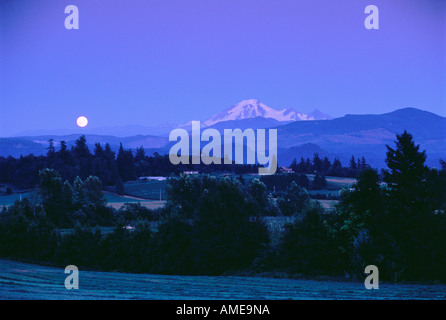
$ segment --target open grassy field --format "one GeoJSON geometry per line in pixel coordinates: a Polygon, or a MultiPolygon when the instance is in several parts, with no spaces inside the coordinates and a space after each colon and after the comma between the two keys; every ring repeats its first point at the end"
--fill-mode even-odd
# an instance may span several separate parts
{"type": "Polygon", "coordinates": [[[143,206],[147,207],[149,209],[154,209],[161,208],[165,206],[166,202],[165,200],[160,201],[158,200],[149,200],[135,197],[127,196],[122,196],[114,194],[110,192],[104,192],[105,197],[108,205],[111,206],[116,209],[120,209],[125,203],[139,203],[143,206]]]}
{"type": "Polygon", "coordinates": [[[294,299],[298,300],[355,299],[446,299],[446,285],[428,285],[406,284],[405,285],[380,283],[379,290],[366,290],[362,281],[354,282],[345,282],[302,280],[281,278],[223,276],[178,276],[108,272],[84,271],[79,265],[79,290],[67,290],[63,284],[67,276],[62,268],[42,266],[0,259],[0,299],[52,300],[56,299],[63,300],[99,300],[103,299],[110,300],[150,299],[163,300],[199,300],[203,299],[236,300],[281,300],[294,299]]]}
{"type": "MultiPolygon", "coordinates": [[[[155,201],[137,201],[143,206],[147,208],[152,210],[164,207],[166,203],[166,201],[157,201],[153,200],[155,201]]],[[[108,205],[116,209],[120,209],[125,203],[136,203],[131,201],[130,201],[126,201],[124,202],[120,202],[108,203],[108,205]]]]}
{"type": "MultiPolygon", "coordinates": [[[[160,208],[165,206],[166,200],[158,201],[160,200],[150,200],[128,196],[122,196],[109,192],[104,192],[104,194],[107,204],[111,206],[116,209],[120,208],[126,203],[140,203],[144,206],[150,209],[155,209],[160,208]]],[[[4,195],[0,196],[0,207],[13,205],[16,200],[27,198],[30,199],[35,199],[37,195],[35,191],[28,191],[30,192],[16,193],[9,195],[4,195]]]]}
{"type": "MultiPolygon", "coordinates": [[[[327,185],[326,189],[320,191],[331,191],[335,190],[338,191],[342,189],[343,188],[351,188],[353,184],[357,181],[355,178],[342,177],[338,177],[326,176],[327,185]]],[[[308,180],[309,178],[310,184],[314,179],[315,175],[311,174],[307,174],[308,180]]]]}
{"type": "Polygon", "coordinates": [[[9,206],[13,204],[17,200],[23,199],[26,198],[31,199],[35,199],[37,195],[35,191],[29,191],[20,193],[15,193],[8,195],[0,195],[0,208],[4,206],[9,206]]]}
{"type": "Polygon", "coordinates": [[[327,183],[327,189],[331,189],[332,188],[334,189],[349,188],[355,183],[358,181],[354,178],[342,177],[334,177],[328,176],[326,177],[327,183]]]}
{"type": "Polygon", "coordinates": [[[156,181],[151,180],[147,181],[131,181],[124,183],[124,191],[126,195],[132,196],[145,199],[156,200],[165,200],[165,195],[166,181],[156,181]]]}

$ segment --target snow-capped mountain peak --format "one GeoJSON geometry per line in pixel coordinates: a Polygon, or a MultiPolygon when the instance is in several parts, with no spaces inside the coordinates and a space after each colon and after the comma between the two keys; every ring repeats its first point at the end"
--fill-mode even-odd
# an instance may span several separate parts
{"type": "Polygon", "coordinates": [[[288,122],[302,120],[314,120],[329,119],[330,117],[321,113],[320,111],[316,110],[309,114],[304,114],[296,111],[290,108],[284,109],[279,111],[264,104],[256,99],[250,99],[248,100],[244,100],[231,107],[228,108],[206,120],[203,122],[204,126],[211,126],[217,123],[226,121],[247,119],[259,117],[274,119],[278,121],[288,122]]]}

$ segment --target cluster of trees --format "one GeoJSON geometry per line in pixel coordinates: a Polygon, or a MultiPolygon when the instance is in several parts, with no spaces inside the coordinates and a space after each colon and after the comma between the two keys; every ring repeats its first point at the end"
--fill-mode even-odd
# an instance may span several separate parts
{"type": "Polygon", "coordinates": [[[320,154],[315,153],[311,161],[310,158],[304,159],[302,156],[299,163],[295,158],[290,165],[290,167],[294,172],[301,173],[308,173],[306,174],[318,173],[324,176],[326,175],[330,176],[347,177],[356,177],[361,171],[370,167],[367,163],[364,157],[358,158],[356,159],[353,155],[350,160],[348,167],[343,167],[342,164],[338,158],[335,158],[332,164],[326,155],[322,160],[319,155],[320,154]]]}
{"type": "MultiPolygon", "coordinates": [[[[72,264],[105,270],[117,270],[131,272],[143,272],[177,274],[220,274],[233,270],[248,269],[268,244],[268,235],[265,225],[256,217],[258,206],[255,199],[250,197],[239,181],[233,178],[218,178],[206,176],[194,176],[182,175],[171,179],[168,187],[170,198],[167,207],[160,212],[153,211],[136,204],[128,205],[111,215],[111,221],[116,229],[110,234],[102,234],[99,221],[88,218],[85,224],[77,223],[69,234],[59,235],[57,229],[60,219],[54,219],[46,212],[49,208],[46,200],[41,200],[42,208],[36,213],[32,213],[33,209],[28,201],[19,201],[0,215],[0,256],[50,261],[61,265],[72,264]],[[152,225],[156,221],[156,231],[152,225]]],[[[42,172],[41,188],[64,192],[55,181],[61,177],[54,176],[54,171],[47,169],[42,172]]],[[[92,205],[87,189],[85,189],[86,201],[83,205],[92,205]]],[[[44,198],[55,200],[52,193],[44,198]]],[[[253,184],[251,191],[255,196],[256,188],[253,184]]]]}
{"type": "Polygon", "coordinates": [[[277,271],[310,275],[329,275],[363,279],[365,265],[378,265],[381,280],[396,281],[446,281],[446,275],[443,269],[446,264],[446,165],[443,161],[441,169],[432,169],[425,166],[426,153],[420,151],[409,133],[398,134],[395,148],[387,147],[386,161],[388,169],[382,173],[384,181],[380,181],[378,172],[370,168],[362,169],[352,190],[345,190],[337,208],[329,213],[316,201],[309,198],[307,190],[292,180],[277,199],[272,198],[265,183],[255,178],[246,185],[235,178],[219,178],[206,175],[182,175],[169,177],[167,184],[167,206],[155,212],[135,204],[126,206],[118,211],[111,209],[110,214],[98,213],[104,208],[97,177],[75,178],[76,183],[69,184],[50,169],[41,171],[39,188],[40,202],[36,205],[27,200],[17,202],[0,214],[0,256],[50,261],[64,266],[69,264],[106,270],[175,274],[193,274],[218,275],[242,271],[277,271]],[[87,213],[85,220],[77,219],[73,230],[63,235],[57,229],[65,221],[56,217],[62,208],[69,208],[87,213]],[[273,234],[265,222],[264,215],[284,215],[294,217],[278,238],[276,233],[273,246],[273,234]],[[105,235],[100,228],[105,222],[114,227],[114,232],[105,235]]]}
{"type": "Polygon", "coordinates": [[[39,171],[40,182],[38,185],[38,198],[35,204],[36,210],[42,210],[46,215],[49,221],[60,227],[69,227],[80,223],[84,224],[87,223],[103,225],[110,225],[112,222],[112,213],[109,207],[104,206],[106,202],[102,190],[102,184],[99,178],[95,176],[89,176],[83,181],[78,175],[74,180],[72,185],[67,180],[63,181],[60,175],[56,170],[47,168],[39,171]]]}
{"type": "Polygon", "coordinates": [[[388,169],[383,171],[384,186],[380,181],[377,172],[371,169],[362,172],[353,192],[345,193],[338,209],[339,219],[336,223],[333,233],[338,239],[341,248],[347,253],[345,257],[350,263],[360,264],[366,262],[381,266],[380,270],[385,278],[396,281],[401,280],[424,280],[437,279],[446,280],[443,269],[446,264],[446,205],[446,168],[443,161],[441,170],[435,168],[431,169],[425,166],[426,155],[425,151],[420,152],[419,145],[415,145],[413,138],[408,132],[397,135],[396,148],[387,147],[386,162],[388,169]]]}
{"type": "MultiPolygon", "coordinates": [[[[10,156],[6,158],[0,156],[0,181],[11,184],[20,189],[34,188],[40,181],[39,171],[46,168],[55,169],[60,175],[63,180],[67,180],[71,182],[77,177],[84,179],[91,175],[97,176],[106,185],[113,185],[120,175],[125,173],[119,171],[115,154],[111,149],[110,145],[106,144],[105,149],[97,142],[93,155],[87,146],[85,136],[81,136],[75,143],[75,145],[69,149],[65,141],[60,141],[60,149],[56,151],[53,140],[49,139],[49,144],[48,151],[46,156],[35,156],[31,154],[17,159],[10,156]]],[[[121,155],[117,154],[119,158],[124,158],[121,149],[121,155]]]]}
{"type": "Polygon", "coordinates": [[[380,181],[378,172],[370,168],[362,171],[352,191],[345,191],[339,204],[333,214],[322,216],[323,209],[317,206],[306,208],[298,222],[288,227],[282,246],[282,259],[288,262],[289,271],[301,273],[347,275],[352,277],[360,275],[366,265],[373,264],[379,267],[381,279],[392,281],[406,280],[411,281],[446,280],[444,269],[446,262],[446,248],[444,244],[446,240],[446,168],[443,161],[441,170],[427,168],[425,164],[426,154],[420,151],[409,132],[397,135],[396,148],[387,147],[386,161],[388,169],[383,171],[384,183],[380,181]]]}
{"type": "Polygon", "coordinates": [[[25,189],[34,188],[39,181],[38,172],[45,168],[54,169],[58,171],[63,180],[73,181],[78,176],[82,179],[86,179],[89,175],[97,176],[105,186],[115,186],[127,181],[134,180],[142,176],[167,176],[172,173],[177,174],[186,171],[198,171],[204,173],[208,173],[216,171],[225,172],[232,172],[238,174],[258,172],[259,165],[217,165],[213,164],[209,165],[200,164],[196,165],[173,165],[170,161],[168,155],[162,156],[155,152],[152,156],[147,156],[143,147],[138,148],[134,151],[124,148],[121,143],[117,154],[113,151],[108,143],[103,147],[99,142],[95,144],[93,152],[89,150],[85,136],[81,136],[70,149],[65,141],[60,141],[60,148],[56,150],[54,141],[50,138],[47,156],[36,156],[32,154],[18,158],[10,157],[0,157],[0,181],[14,185],[17,189],[25,189]]]}
{"type": "Polygon", "coordinates": [[[201,208],[199,204],[202,202],[201,197],[205,194],[210,193],[214,185],[220,181],[232,181],[233,186],[240,195],[240,207],[246,215],[253,217],[276,216],[295,216],[301,213],[303,209],[310,201],[310,196],[305,188],[298,185],[295,181],[290,180],[284,191],[273,193],[269,190],[264,182],[257,178],[251,179],[248,183],[238,178],[218,178],[206,175],[182,175],[169,178],[166,191],[168,202],[167,210],[172,211],[172,208],[181,208],[181,216],[192,218],[200,214],[201,208]]]}
{"type": "Polygon", "coordinates": [[[268,190],[279,193],[284,190],[293,182],[299,186],[308,190],[318,190],[323,189],[327,186],[327,182],[325,176],[318,173],[315,174],[313,179],[310,183],[310,181],[305,173],[287,173],[281,174],[267,175],[261,176],[260,180],[265,184],[268,190]]]}

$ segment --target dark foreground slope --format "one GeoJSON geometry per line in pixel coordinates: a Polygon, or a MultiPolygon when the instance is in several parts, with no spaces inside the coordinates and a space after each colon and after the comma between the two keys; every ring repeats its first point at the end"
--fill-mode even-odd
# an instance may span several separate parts
{"type": "Polygon", "coordinates": [[[0,260],[0,299],[134,299],[181,300],[215,299],[222,300],[251,300],[266,299],[270,300],[303,299],[446,299],[446,285],[402,285],[381,283],[379,290],[366,290],[363,283],[355,282],[340,282],[244,277],[170,276],[143,274],[132,274],[109,272],[79,271],[79,290],[66,290],[64,284],[66,275],[63,269],[29,264],[6,260],[0,260]]]}

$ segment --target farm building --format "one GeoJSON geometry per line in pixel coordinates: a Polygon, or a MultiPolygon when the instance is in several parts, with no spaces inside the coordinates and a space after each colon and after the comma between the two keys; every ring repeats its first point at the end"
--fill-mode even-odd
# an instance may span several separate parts
{"type": "Polygon", "coordinates": [[[285,167],[280,167],[279,170],[280,172],[287,173],[293,173],[293,170],[291,168],[285,167]]]}

